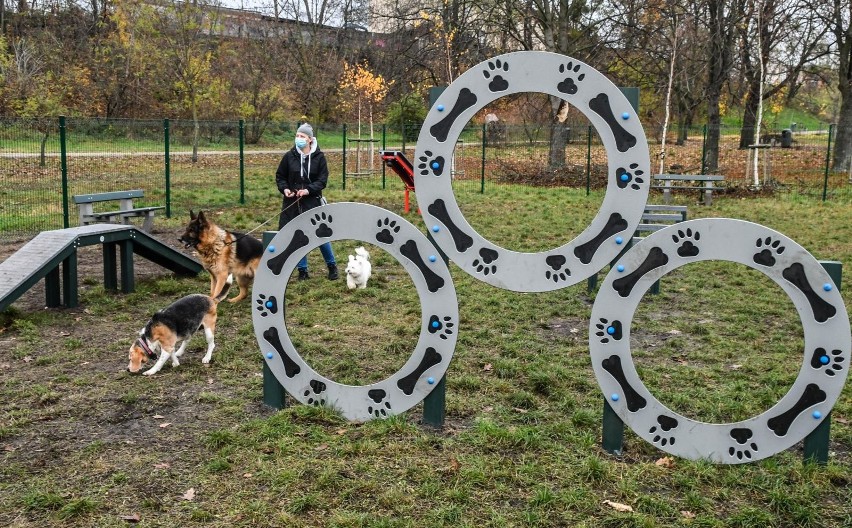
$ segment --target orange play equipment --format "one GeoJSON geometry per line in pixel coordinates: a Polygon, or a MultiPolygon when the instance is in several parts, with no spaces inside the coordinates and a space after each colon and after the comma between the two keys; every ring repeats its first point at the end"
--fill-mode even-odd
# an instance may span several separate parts
{"type": "Polygon", "coordinates": [[[391,150],[380,151],[380,155],[384,163],[394,171],[401,179],[404,185],[404,213],[409,213],[410,209],[409,192],[415,190],[413,167],[410,162],[401,151],[391,150]]]}

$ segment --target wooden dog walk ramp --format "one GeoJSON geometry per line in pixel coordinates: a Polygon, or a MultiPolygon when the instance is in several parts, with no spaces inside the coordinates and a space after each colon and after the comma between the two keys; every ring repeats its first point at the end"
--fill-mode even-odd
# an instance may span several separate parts
{"type": "Polygon", "coordinates": [[[101,244],[103,248],[104,274],[104,286],[108,289],[116,289],[119,283],[115,265],[120,262],[122,292],[134,291],[133,253],[181,275],[196,275],[203,269],[200,263],[133,226],[108,224],[95,224],[86,226],[42,232],[0,264],[0,311],[4,310],[40,280],[45,279],[46,306],[53,307],[62,305],[73,307],[78,305],[77,247],[101,244]],[[121,248],[119,261],[116,247],[121,248]]]}

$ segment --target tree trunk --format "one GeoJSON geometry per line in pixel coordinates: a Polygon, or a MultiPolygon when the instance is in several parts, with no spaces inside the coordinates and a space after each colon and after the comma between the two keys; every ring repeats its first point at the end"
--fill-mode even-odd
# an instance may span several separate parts
{"type": "Polygon", "coordinates": [[[46,158],[45,154],[46,144],[49,136],[49,132],[44,132],[41,143],[40,152],[40,167],[43,168],[46,166],[46,158]]]}
{"type": "Polygon", "coordinates": [[[564,167],[566,162],[566,153],[567,139],[564,131],[565,127],[563,122],[559,118],[561,106],[568,104],[561,99],[551,96],[550,99],[552,112],[551,129],[548,162],[548,168],[552,169],[564,167]]]}
{"type": "Polygon", "coordinates": [[[199,127],[197,112],[197,104],[193,96],[192,105],[193,131],[192,151],[192,155],[191,159],[192,163],[196,163],[198,160],[199,127]]]}
{"type": "Polygon", "coordinates": [[[841,93],[841,103],[840,112],[836,129],[837,130],[834,147],[832,169],[837,172],[844,172],[849,171],[852,166],[852,90],[848,89],[841,93]]]}
{"type": "Polygon", "coordinates": [[[750,82],[744,106],[743,120],[740,135],[739,148],[743,149],[760,142],[760,134],[756,129],[757,113],[757,109],[759,101],[759,84],[750,82]]]}

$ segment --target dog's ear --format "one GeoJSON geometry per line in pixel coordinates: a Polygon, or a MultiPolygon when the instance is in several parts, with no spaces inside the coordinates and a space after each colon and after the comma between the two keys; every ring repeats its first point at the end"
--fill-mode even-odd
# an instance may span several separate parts
{"type": "Polygon", "coordinates": [[[356,259],[355,258],[354,256],[350,254],[348,257],[350,262],[352,262],[356,259]]]}
{"type": "Polygon", "coordinates": [[[193,210],[189,209],[191,210],[189,211],[191,220],[195,220],[197,218],[193,211],[193,210]]]}
{"type": "Polygon", "coordinates": [[[203,212],[203,210],[200,210],[197,216],[197,218],[201,223],[206,224],[207,222],[206,218],[203,212]]]}

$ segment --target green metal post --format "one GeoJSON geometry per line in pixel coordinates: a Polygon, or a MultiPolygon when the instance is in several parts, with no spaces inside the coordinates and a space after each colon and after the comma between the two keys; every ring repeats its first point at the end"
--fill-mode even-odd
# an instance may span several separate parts
{"type": "Polygon", "coordinates": [[[245,204],[245,190],[244,167],[244,120],[240,119],[239,122],[239,165],[240,187],[240,204],[245,204]]]}
{"type": "Polygon", "coordinates": [[[707,124],[704,124],[703,129],[702,149],[701,160],[701,174],[706,174],[705,166],[706,168],[706,146],[707,128],[707,124]]]}
{"type": "MultiPolygon", "coordinates": [[[[286,391],[268,366],[267,362],[263,360],[263,403],[271,408],[280,409],[287,407],[286,391]]],[[[278,231],[264,231],[262,234],[262,242],[264,249],[268,246],[278,231]]],[[[284,299],[282,299],[282,310],[284,307],[284,299]]]]}
{"type": "Polygon", "coordinates": [[[347,129],[347,125],[343,123],[342,134],[343,140],[342,159],[342,163],[343,167],[342,172],[342,190],[346,191],[346,163],[347,129]]]}
{"type": "Polygon", "coordinates": [[[588,196],[590,193],[590,164],[591,154],[592,132],[592,127],[593,126],[589,125],[587,135],[587,149],[586,172],[586,195],[588,196]]]}
{"type": "MultiPolygon", "coordinates": [[[[382,124],[382,131],[381,135],[382,139],[382,151],[386,150],[386,124],[382,124]]],[[[384,190],[386,187],[386,167],[384,163],[382,163],[382,189],[384,190]]]]}
{"type": "Polygon", "coordinates": [[[486,127],[483,122],[482,129],[482,142],[481,165],[481,178],[480,193],[484,195],[485,181],[485,175],[486,153],[487,140],[486,135],[486,127]]]}
{"type": "MultiPolygon", "coordinates": [[[[805,463],[815,463],[820,465],[824,465],[828,463],[830,430],[831,412],[829,412],[818,426],[810,433],[805,437],[803,446],[804,452],[803,457],[805,463]]],[[[838,292],[841,290],[842,270],[842,263],[838,261],[820,261],[820,263],[829,275],[837,288],[838,292]]]]}
{"type": "Polygon", "coordinates": [[[406,128],[404,120],[402,120],[401,123],[402,142],[402,146],[401,149],[403,154],[405,154],[406,146],[406,131],[405,133],[406,128]]]}
{"type": "Polygon", "coordinates": [[[822,201],[826,201],[827,195],[827,191],[829,171],[829,167],[831,156],[831,144],[834,124],[830,124],[829,129],[828,139],[828,143],[826,153],[824,175],[824,186],[823,190],[822,201]]]}
{"type": "Polygon", "coordinates": [[[170,219],[171,215],[170,168],[170,151],[169,153],[170,144],[169,131],[170,133],[169,119],[164,119],[164,159],[165,181],[166,217],[170,219]]]}
{"type": "MultiPolygon", "coordinates": [[[[423,399],[423,423],[436,428],[442,428],[445,421],[446,407],[445,403],[446,399],[446,375],[444,375],[431,392],[423,399]]],[[[435,242],[430,233],[427,232],[427,238],[434,246],[438,253],[447,265],[449,265],[449,258],[440,248],[435,242]]]]}
{"type": "Polygon", "coordinates": [[[602,446],[605,451],[611,454],[618,456],[622,455],[624,425],[622,421],[612,408],[606,399],[604,399],[602,437],[602,446]]]}
{"type": "Polygon", "coordinates": [[[63,207],[63,228],[70,228],[69,217],[69,203],[68,184],[67,161],[66,155],[67,151],[66,134],[66,120],[65,116],[59,116],[59,123],[60,144],[61,176],[62,195],[63,207]]]}

